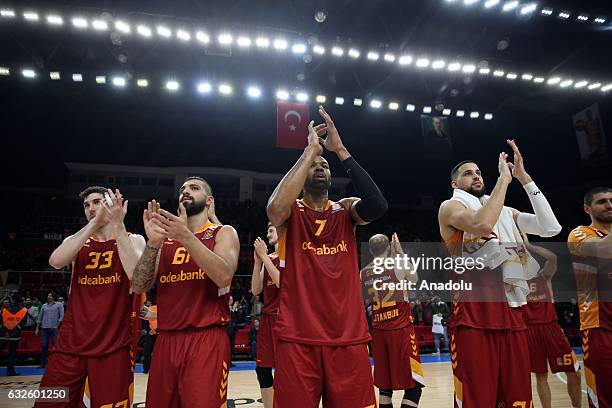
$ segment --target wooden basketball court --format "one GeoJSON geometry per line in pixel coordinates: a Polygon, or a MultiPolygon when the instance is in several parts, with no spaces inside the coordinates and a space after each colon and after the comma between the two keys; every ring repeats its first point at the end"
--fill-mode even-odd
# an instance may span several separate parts
{"type": "MultiPolygon", "coordinates": [[[[450,363],[445,362],[423,364],[427,385],[423,392],[419,407],[430,408],[448,408],[453,406],[453,384],[450,363]]],[[[258,400],[260,396],[255,371],[231,371],[228,399],[228,407],[260,408],[264,406],[258,400]]],[[[10,400],[7,396],[8,391],[12,389],[37,389],[41,376],[20,376],[16,377],[0,377],[0,407],[13,408],[32,407],[33,400],[10,400]]],[[[565,378],[563,374],[559,375],[549,374],[549,381],[552,397],[552,408],[567,408],[571,406],[564,382],[565,378]]],[[[135,374],[135,390],[134,407],[144,408],[147,380],[148,374],[135,374]]],[[[535,383],[535,377],[532,376],[532,383],[534,407],[541,407],[537,394],[535,383]]],[[[395,391],[393,399],[395,406],[399,408],[403,392],[395,391]]],[[[583,390],[583,407],[588,407],[586,396],[583,390]]],[[[206,390],[206,384],[202,384],[202,390],[206,390]]],[[[583,376],[582,388],[585,389],[583,376]]]]}

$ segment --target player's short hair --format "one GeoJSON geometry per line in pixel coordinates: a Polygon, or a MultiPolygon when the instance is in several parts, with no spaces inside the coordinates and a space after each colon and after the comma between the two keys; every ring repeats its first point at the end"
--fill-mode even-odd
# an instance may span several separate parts
{"type": "Polygon", "coordinates": [[[79,197],[84,200],[91,194],[94,193],[99,193],[103,195],[105,194],[103,193],[107,193],[108,189],[104,187],[98,186],[90,186],[85,189],[79,193],[79,197]]]}
{"type": "Polygon", "coordinates": [[[388,237],[382,234],[376,234],[370,238],[368,243],[371,254],[375,256],[385,253],[389,247],[389,241],[388,237]]]}
{"type": "Polygon", "coordinates": [[[205,179],[199,176],[188,176],[183,182],[183,184],[188,181],[192,180],[196,180],[200,181],[204,184],[204,188],[206,193],[209,197],[213,195],[211,186],[210,185],[205,179]]]}
{"type": "Polygon", "coordinates": [[[453,167],[451,171],[451,180],[452,180],[456,181],[458,177],[459,169],[462,165],[469,163],[473,163],[475,164],[477,163],[473,160],[465,160],[463,161],[462,161],[453,167]]]}
{"type": "Polygon", "coordinates": [[[585,193],[584,198],[584,204],[591,206],[593,199],[596,194],[612,192],[612,188],[604,186],[600,186],[592,188],[585,193]]]}

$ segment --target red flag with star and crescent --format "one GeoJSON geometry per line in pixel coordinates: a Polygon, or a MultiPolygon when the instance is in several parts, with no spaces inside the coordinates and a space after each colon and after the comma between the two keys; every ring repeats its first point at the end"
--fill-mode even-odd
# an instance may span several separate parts
{"type": "Polygon", "coordinates": [[[277,147],[281,148],[296,149],[304,149],[307,145],[308,125],[310,120],[309,113],[309,105],[306,104],[292,103],[284,101],[277,101],[277,147]]]}

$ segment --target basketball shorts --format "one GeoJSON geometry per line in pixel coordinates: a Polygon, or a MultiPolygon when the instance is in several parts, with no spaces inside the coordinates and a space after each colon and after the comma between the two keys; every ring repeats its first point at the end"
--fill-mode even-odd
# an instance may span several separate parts
{"type": "Polygon", "coordinates": [[[424,385],[424,379],[423,370],[421,366],[418,345],[413,325],[410,325],[400,329],[390,330],[381,330],[373,329],[372,334],[372,344],[374,363],[374,384],[380,389],[404,390],[413,388],[418,384],[424,385]]]}
{"type": "Polygon", "coordinates": [[[170,332],[160,331],[157,338],[152,358],[148,381],[146,397],[146,408],[213,408],[225,407],[227,398],[229,369],[229,340],[225,327],[215,326],[199,330],[170,332]]]}
{"type": "Polygon", "coordinates": [[[317,408],[322,397],[324,408],[374,408],[376,404],[372,374],[367,345],[363,344],[340,346],[330,346],[312,345],[289,342],[278,340],[276,347],[276,360],[277,366],[275,374],[274,399],[274,406],[280,408],[317,408]]]}
{"type": "Polygon", "coordinates": [[[455,397],[455,408],[471,408],[494,407],[503,402],[506,407],[531,407],[532,401],[530,362],[526,331],[479,329],[461,326],[455,328],[451,337],[451,359],[454,377],[455,397]]]}

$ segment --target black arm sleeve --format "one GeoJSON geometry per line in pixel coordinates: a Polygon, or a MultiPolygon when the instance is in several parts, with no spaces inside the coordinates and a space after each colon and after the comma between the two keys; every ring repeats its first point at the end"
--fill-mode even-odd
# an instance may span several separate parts
{"type": "Polygon", "coordinates": [[[367,222],[373,221],[383,216],[386,212],[388,207],[388,203],[378,187],[368,174],[356,161],[352,156],[342,162],[342,165],[351,179],[357,194],[362,199],[355,204],[355,209],[360,218],[367,222]]]}

